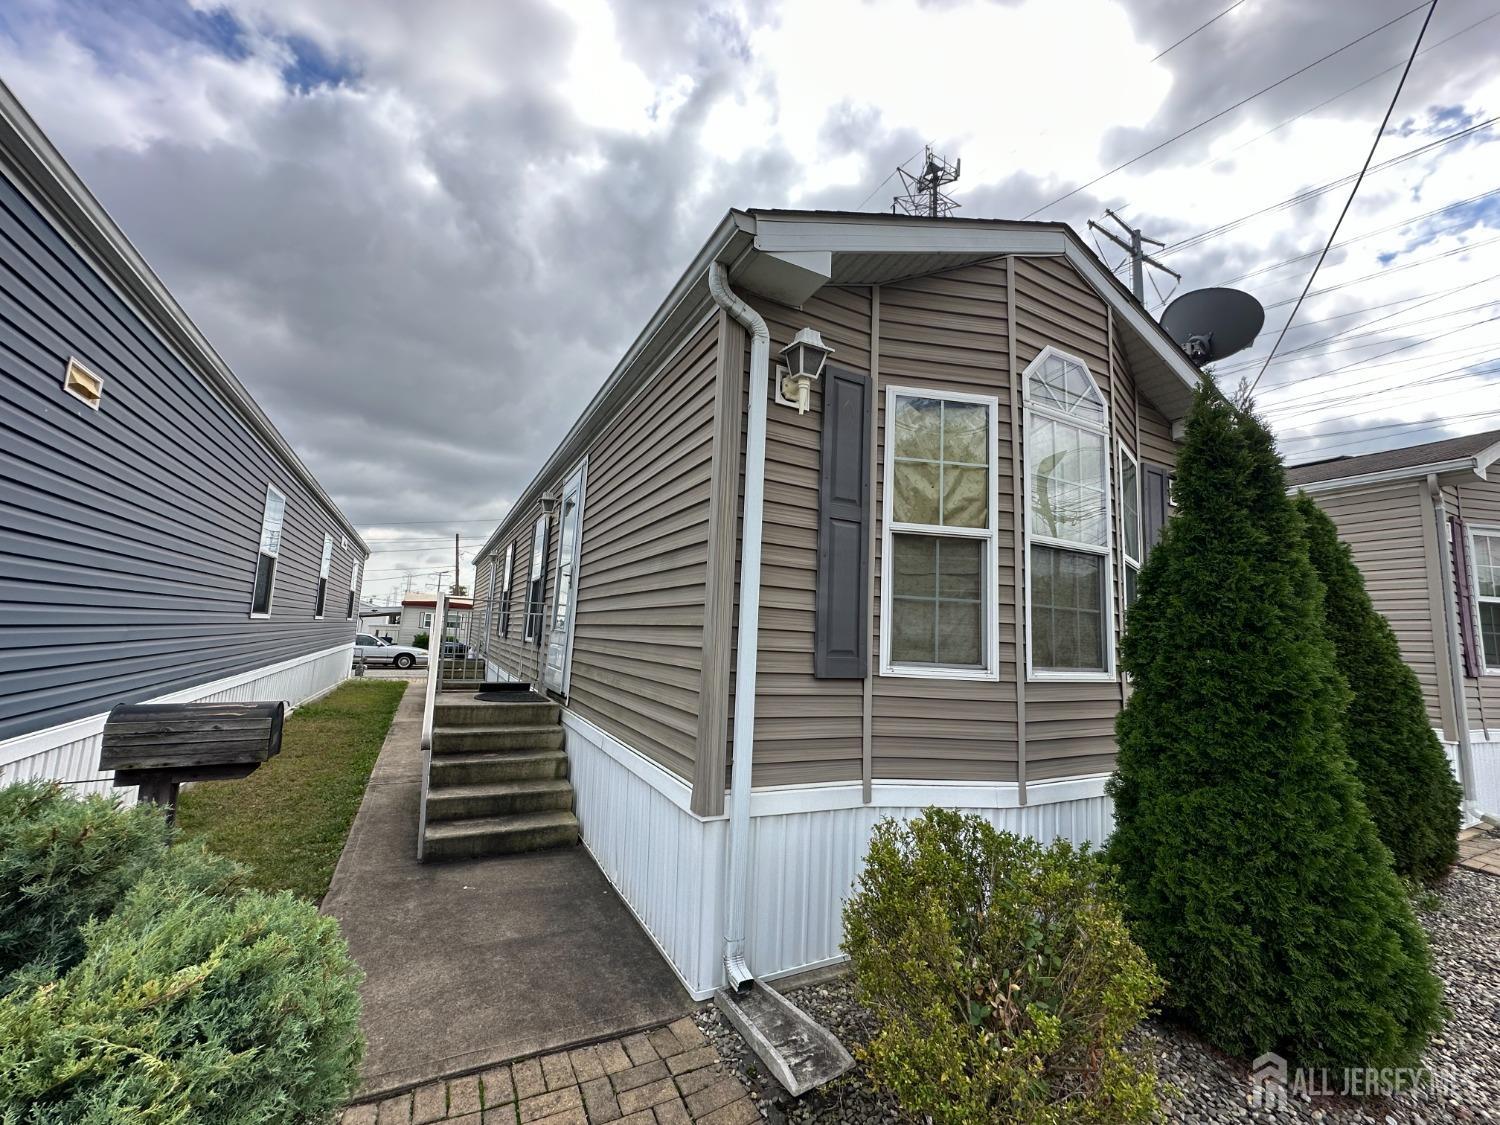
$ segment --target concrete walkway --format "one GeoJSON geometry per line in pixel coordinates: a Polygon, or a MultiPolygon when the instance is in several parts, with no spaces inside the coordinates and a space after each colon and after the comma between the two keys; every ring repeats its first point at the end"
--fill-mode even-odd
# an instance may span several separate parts
{"type": "Polygon", "coordinates": [[[368,1043],[359,1100],[414,1087],[435,1077],[485,1069],[499,1063],[664,1024],[694,1007],[672,972],[582,846],[526,855],[423,865],[414,859],[420,786],[420,732],[425,683],[410,686],[394,718],[321,909],[339,920],[353,955],[365,973],[363,1027],[368,1043]]]}

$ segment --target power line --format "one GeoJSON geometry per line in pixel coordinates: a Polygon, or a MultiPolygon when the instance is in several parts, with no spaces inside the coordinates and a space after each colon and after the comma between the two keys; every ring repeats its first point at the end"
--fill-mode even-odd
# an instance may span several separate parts
{"type": "MultiPolygon", "coordinates": [[[[1500,417],[1500,411],[1476,413],[1466,413],[1443,418],[1423,419],[1378,426],[1357,426],[1342,430],[1290,436],[1285,438],[1278,437],[1278,443],[1288,442],[1321,441],[1327,438],[1361,434],[1372,434],[1383,431],[1446,426],[1451,424],[1500,417]]],[[[1328,445],[1327,449],[1345,448],[1358,442],[1328,445]]],[[[1332,458],[1319,457],[1315,460],[1302,464],[1318,463],[1332,458]]]]}
{"type": "MultiPolygon", "coordinates": [[[[1458,208],[1471,205],[1500,194],[1500,187],[1387,225],[1346,239],[1336,244],[1332,249],[1341,249],[1384,233],[1400,229],[1458,208]]],[[[1315,256],[1319,251],[1314,250],[1287,258],[1215,283],[1221,286],[1229,286],[1315,256]]],[[[1435,235],[1470,224],[1460,223],[1431,232],[1435,235]]]]}
{"type": "MultiPolygon", "coordinates": [[[[1345,184],[1356,178],[1356,174],[1352,173],[1294,195],[1170,244],[1160,252],[1160,257],[1176,253],[1228,232],[1255,218],[1300,204],[1345,184]]],[[[1487,129],[1500,120],[1499,114],[1468,126],[1381,162],[1368,170],[1370,174],[1378,173],[1437,148],[1487,129]]]]}
{"type": "Polygon", "coordinates": [[[1176,41],[1153,57],[1150,62],[1154,63],[1182,44],[1210,26],[1245,2],[1245,0],[1236,0],[1232,4],[1210,19],[1176,41]]]}
{"type": "MultiPolygon", "coordinates": [[[[1285,119],[1269,129],[1235,146],[1223,154],[1212,154],[1188,168],[1196,168],[1221,160],[1254,144],[1291,124],[1398,69],[1404,64],[1398,61],[1329,97],[1285,119]]],[[[1418,57],[1424,56],[1481,25],[1500,17],[1500,9],[1459,29],[1440,40],[1427,46],[1419,53],[1418,57]]]]}
{"type": "Polygon", "coordinates": [[[1253,100],[1295,78],[1419,11],[1425,5],[1419,4],[1252,94],[1110,169],[1024,216],[1022,220],[1028,220],[1160,150],[1223,117],[1253,100]]]}
{"type": "Polygon", "coordinates": [[[888,174],[853,210],[859,211],[884,188],[887,183],[897,175],[898,171],[913,160],[922,155],[925,150],[925,145],[924,149],[920,149],[905,160],[888,174]]]}
{"type": "Polygon", "coordinates": [[[1260,382],[1285,337],[1286,332],[1304,301],[1320,268],[1328,253],[1362,183],[1399,98],[1421,42],[1437,6],[1437,0],[1431,0],[1406,66],[1402,73],[1358,176],[1344,205],[1293,309],[1271,349],[1260,371],[1246,392],[1248,397],[1260,382]]]}
{"type": "MultiPolygon", "coordinates": [[[[1469,243],[1397,266],[1390,267],[1328,286],[1303,296],[1317,297],[1369,281],[1385,278],[1392,274],[1427,265],[1460,254],[1466,253],[1500,241],[1500,233],[1492,237],[1477,242],[1469,243]]],[[[1264,306],[1268,311],[1294,302],[1291,297],[1264,306]]]]}

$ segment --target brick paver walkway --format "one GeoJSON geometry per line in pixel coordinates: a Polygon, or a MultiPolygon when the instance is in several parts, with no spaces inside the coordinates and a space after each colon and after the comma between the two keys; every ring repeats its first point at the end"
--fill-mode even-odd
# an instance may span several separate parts
{"type": "Polygon", "coordinates": [[[1488,829],[1474,828],[1459,834],[1459,865],[1464,868],[1493,875],[1500,875],[1500,832],[1488,829]]]}
{"type": "Polygon", "coordinates": [[[730,1072],[690,1018],[684,1017],[667,1026],[603,1043],[500,1066],[477,1075],[432,1082],[406,1094],[346,1109],[340,1125],[427,1125],[434,1122],[462,1125],[745,1125],[760,1121],[760,1112],[740,1080],[730,1072]]]}

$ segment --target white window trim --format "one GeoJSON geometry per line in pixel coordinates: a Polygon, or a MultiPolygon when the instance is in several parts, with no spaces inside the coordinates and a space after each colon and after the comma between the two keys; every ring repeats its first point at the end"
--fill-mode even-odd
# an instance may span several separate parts
{"type": "Polygon", "coordinates": [[[999,549],[998,424],[999,402],[998,397],[924,387],[890,385],[885,391],[885,440],[882,518],[880,669],[881,676],[976,681],[997,681],[1000,677],[999,642],[999,549]],[[983,667],[893,663],[890,655],[893,577],[892,535],[897,533],[973,538],[985,543],[985,663],[983,667]],[[897,396],[926,398],[986,405],[989,415],[989,515],[987,528],[936,527],[895,521],[890,518],[893,508],[895,441],[891,436],[897,396]]]}
{"type": "Polygon", "coordinates": [[[256,540],[255,573],[259,572],[259,559],[263,553],[269,553],[276,562],[273,570],[266,612],[255,612],[253,608],[255,578],[252,574],[252,607],[247,616],[253,620],[269,619],[274,611],[274,600],[277,574],[279,570],[280,534],[276,550],[271,552],[263,552],[260,546],[265,534],[267,512],[272,495],[280,499],[282,511],[282,530],[284,534],[286,507],[286,496],[273,485],[268,483],[263,508],[262,523],[256,540]]]}
{"type": "Polygon", "coordinates": [[[315,599],[320,595],[323,603],[321,612],[314,613],[314,620],[323,621],[326,615],[327,585],[331,571],[331,562],[333,547],[333,540],[330,534],[325,533],[322,553],[320,557],[319,585],[315,590],[315,599]]]}
{"type": "Polygon", "coordinates": [[[510,612],[512,608],[513,570],[515,543],[513,539],[506,547],[500,600],[497,604],[498,616],[495,627],[496,635],[503,639],[509,639],[510,623],[510,612]]]}
{"type": "Polygon", "coordinates": [[[435,611],[423,611],[420,616],[419,621],[419,628],[430,633],[432,628],[435,616],[435,611]]]}
{"type": "Polygon", "coordinates": [[[357,617],[358,605],[358,594],[360,587],[360,576],[362,568],[362,560],[356,557],[351,556],[351,568],[349,592],[352,596],[349,600],[348,606],[349,611],[345,619],[352,620],[357,617]]]}
{"type": "Polygon", "coordinates": [[[1121,608],[1118,625],[1123,631],[1125,611],[1129,608],[1125,604],[1125,585],[1129,569],[1135,570],[1138,594],[1144,542],[1144,523],[1141,463],[1139,457],[1128,448],[1122,438],[1118,444],[1117,480],[1120,486],[1120,496],[1116,517],[1119,521],[1120,529],[1121,584],[1119,593],[1121,608]],[[1124,526],[1124,465],[1127,460],[1134,469],[1137,551],[1136,557],[1130,554],[1124,526]]]}
{"type": "MultiPolygon", "coordinates": [[[[588,461],[587,457],[566,477],[562,492],[564,497],[574,478],[578,479],[577,528],[573,550],[573,577],[570,612],[567,625],[566,648],[559,692],[565,699],[569,697],[573,651],[573,642],[577,619],[579,583],[581,570],[582,544],[586,497],[588,461]]],[[[558,591],[560,587],[562,562],[561,549],[561,520],[559,516],[558,537],[558,562],[553,575],[554,597],[551,609],[551,627],[546,633],[555,632],[558,609],[558,591]]],[[[549,634],[543,641],[543,665],[545,669],[545,650],[551,639],[549,634]]],[[[545,673],[542,677],[545,686],[545,673]]]]}
{"type": "Polygon", "coordinates": [[[1474,601],[1474,627],[1475,639],[1479,649],[1481,676],[1500,676],[1500,665],[1491,665],[1489,654],[1484,645],[1482,624],[1479,617],[1479,606],[1483,603],[1500,604],[1500,598],[1480,595],[1476,562],[1475,534],[1500,540],[1500,526],[1466,524],[1466,532],[1469,566],[1470,585],[1474,601]]]}
{"type": "Polygon", "coordinates": [[[522,640],[523,645],[540,645],[543,641],[546,612],[546,580],[548,557],[551,547],[552,528],[550,515],[544,511],[532,522],[530,539],[528,545],[528,566],[522,640]],[[531,589],[539,577],[542,583],[538,595],[536,611],[536,632],[532,633],[532,606],[531,589]],[[538,526],[542,528],[541,559],[536,558],[536,543],[538,526]]]}
{"type": "Polygon", "coordinates": [[[1026,674],[1028,682],[1114,682],[1117,678],[1116,661],[1114,563],[1115,554],[1113,484],[1109,447],[1113,436],[1110,428],[1111,416],[1109,403],[1086,360],[1048,344],[1024,368],[1021,378],[1025,425],[1022,454],[1023,488],[1023,511],[1018,514],[1024,529],[1024,593],[1026,674]],[[1067,670],[1037,669],[1033,664],[1032,581],[1031,548],[1033,544],[1098,555],[1104,559],[1104,619],[1102,623],[1105,646],[1105,667],[1101,670],[1067,670]],[[1096,546],[1033,533],[1031,516],[1032,488],[1031,460],[1024,442],[1033,431],[1033,418],[1039,416],[1099,434],[1104,438],[1104,462],[1105,544],[1096,546]],[[1029,394],[1030,376],[1034,369],[1052,355],[1081,365],[1103,401],[1104,419],[1096,424],[1035,403],[1029,394]]]}

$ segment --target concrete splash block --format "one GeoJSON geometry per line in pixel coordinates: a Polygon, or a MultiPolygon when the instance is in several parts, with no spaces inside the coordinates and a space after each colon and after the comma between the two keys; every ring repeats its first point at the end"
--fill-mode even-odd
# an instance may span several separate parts
{"type": "Polygon", "coordinates": [[[715,1002],[769,1072],[792,1096],[797,1097],[843,1074],[854,1065],[854,1059],[835,1036],[765,983],[756,981],[744,995],[737,995],[724,987],[715,991],[715,1002]]]}

